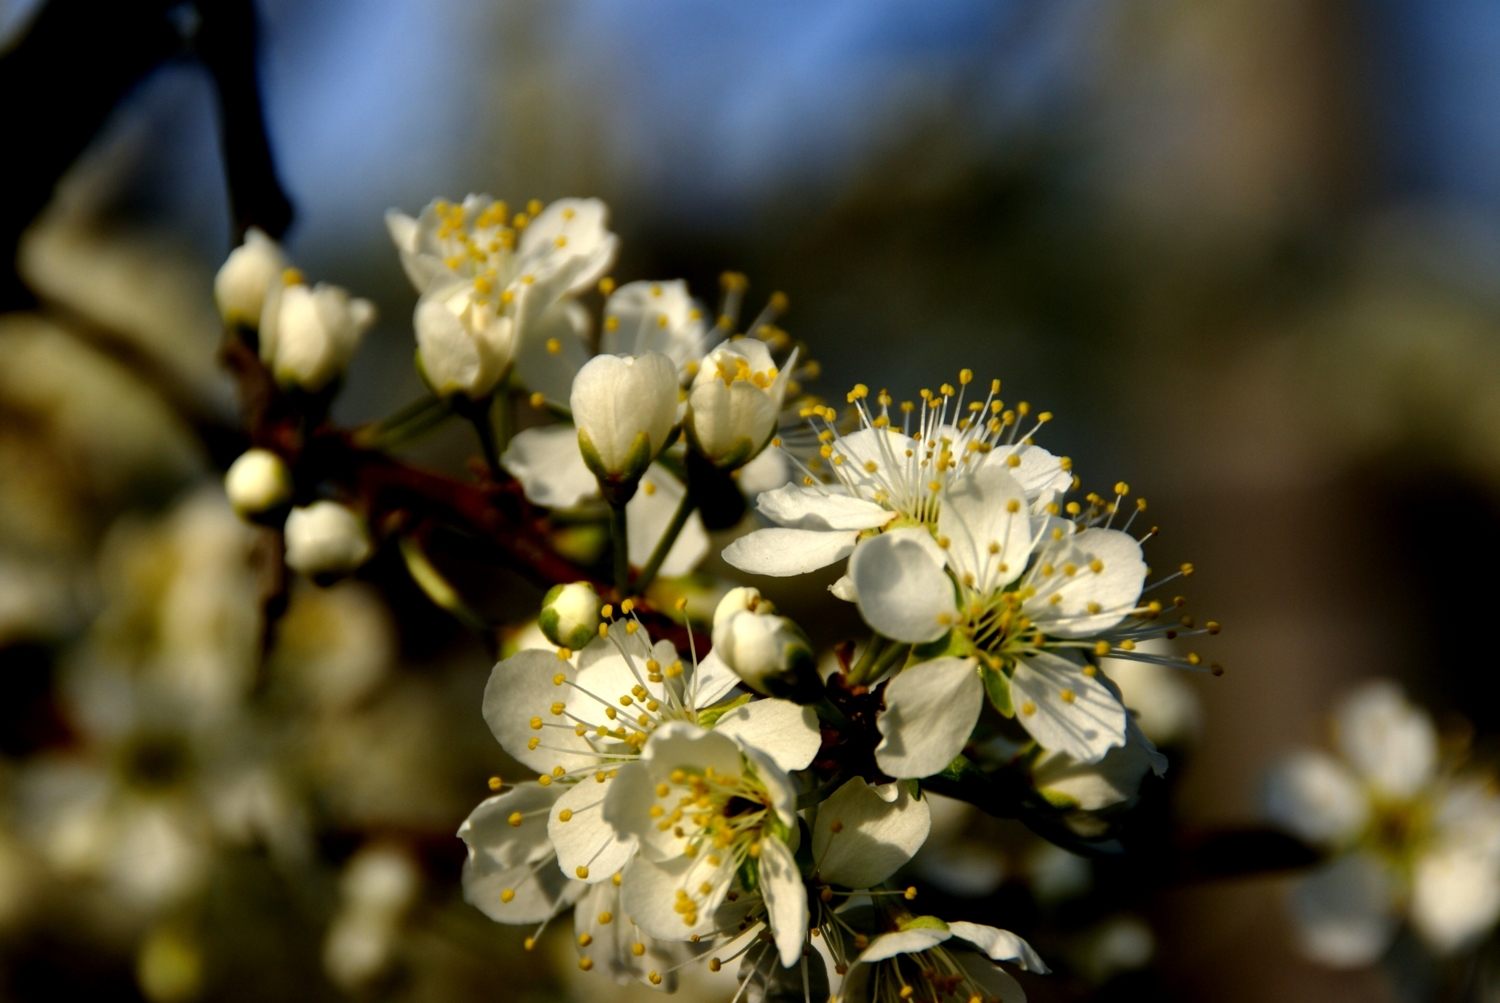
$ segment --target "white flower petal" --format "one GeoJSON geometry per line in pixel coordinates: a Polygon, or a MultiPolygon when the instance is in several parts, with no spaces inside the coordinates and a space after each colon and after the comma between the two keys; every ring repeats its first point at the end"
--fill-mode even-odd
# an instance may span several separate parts
{"type": "Polygon", "coordinates": [[[944,569],[944,554],[924,528],[894,530],[863,541],[855,549],[849,563],[849,576],[854,583],[862,616],[873,629],[886,636],[903,642],[918,643],[932,641],[946,634],[956,618],[954,585],[944,569]]]}
{"type": "Polygon", "coordinates": [[[1265,797],[1266,812],[1272,821],[1308,842],[1324,845],[1336,845],[1355,836],[1364,827],[1369,815],[1368,800],[1357,779],[1342,763],[1320,752],[1304,751],[1293,755],[1278,765],[1268,776],[1265,797]]]}
{"type": "Polygon", "coordinates": [[[707,655],[701,657],[690,681],[688,692],[689,704],[696,710],[712,706],[730,693],[740,682],[739,676],[711,650],[707,655]]]}
{"type": "Polygon", "coordinates": [[[874,753],[881,770],[895,778],[921,778],[944,770],[963,749],[983,707],[983,686],[973,663],[965,659],[945,657],[914,665],[895,676],[885,687],[885,709],[876,720],[883,738],[874,753]]]}
{"type": "Polygon", "coordinates": [[[535,280],[523,287],[550,304],[558,296],[582,293],[605,275],[613,264],[618,247],[618,237],[608,230],[608,207],[599,199],[562,198],[549,204],[521,233],[517,253],[519,270],[535,280]]]}
{"type": "Polygon", "coordinates": [[[867,964],[891,958],[899,954],[912,954],[927,950],[949,939],[951,935],[949,930],[922,927],[884,934],[875,938],[856,960],[856,964],[867,964]]]}
{"type": "Polygon", "coordinates": [[[983,595],[989,595],[1020,576],[1025,569],[1032,545],[1030,512],[1022,486],[1003,468],[986,466],[954,483],[944,494],[937,524],[938,535],[949,540],[946,556],[957,577],[983,595]]]}
{"type": "Polygon", "coordinates": [[[1020,723],[1046,749],[1064,752],[1083,763],[1098,763],[1112,748],[1125,744],[1128,713],[1111,691],[1095,677],[1085,675],[1079,665],[1049,652],[1040,652],[1020,659],[1010,680],[1012,699],[1020,723]]]}
{"type": "Polygon", "coordinates": [[[861,530],[881,527],[896,517],[896,513],[873,502],[851,496],[831,487],[812,487],[788,484],[774,490],[761,493],[756,500],[757,511],[772,522],[787,528],[830,531],[837,530],[861,530]]]}
{"type": "Polygon", "coordinates": [[[733,861],[726,856],[717,867],[708,862],[709,854],[701,854],[695,858],[681,857],[657,863],[638,856],[632,860],[622,875],[621,900],[625,912],[640,928],[653,937],[671,941],[684,941],[695,935],[703,935],[717,929],[721,918],[716,913],[734,879],[735,869],[733,861]],[[676,909],[680,890],[699,906],[695,914],[679,913],[676,909]],[[705,883],[710,887],[706,894],[702,890],[705,883]],[[697,923],[688,922],[696,916],[697,923]]]}
{"type": "Polygon", "coordinates": [[[736,482],[740,490],[753,505],[762,493],[784,486],[791,479],[792,471],[784,452],[775,446],[768,446],[746,465],[740,468],[736,482]]]}
{"type": "Polygon", "coordinates": [[[644,435],[649,444],[647,460],[659,454],[678,419],[678,382],[676,369],[667,357],[657,352],[630,357],[599,355],[587,362],[575,377],[570,394],[570,405],[574,422],[581,435],[587,435],[606,473],[637,478],[643,471],[632,466],[638,457],[632,453],[638,436],[644,435]]]}
{"type": "Polygon", "coordinates": [[[590,320],[588,312],[576,301],[567,298],[539,314],[517,344],[515,361],[516,375],[529,392],[542,394],[547,403],[561,407],[568,406],[573,378],[591,356],[588,346],[590,320]]]}
{"type": "Polygon", "coordinates": [[[955,954],[955,958],[968,975],[984,990],[986,997],[996,997],[1003,1003],[1026,1003],[1025,992],[1015,978],[982,956],[969,952],[960,952],[955,954]]]}
{"type": "Polygon", "coordinates": [[[747,573],[779,577],[800,575],[822,568],[841,560],[853,552],[858,533],[854,531],[827,532],[797,529],[771,528],[757,530],[731,542],[723,551],[723,559],[732,566],[747,573]]]}
{"type": "Polygon", "coordinates": [[[1139,600],[1147,569],[1138,543],[1133,537],[1117,530],[1093,528],[1056,540],[1049,540],[1040,547],[1024,584],[1036,589],[1036,594],[1024,603],[1023,612],[1049,636],[1068,638],[1086,637],[1108,629],[1124,618],[1139,600]]]}
{"type": "Polygon", "coordinates": [[[806,890],[791,851],[785,843],[775,838],[762,839],[758,867],[762,894],[782,967],[790,967],[800,958],[807,936],[809,919],[806,890]]]}
{"type": "Polygon", "coordinates": [[[606,880],[622,869],[636,851],[637,839],[632,835],[620,835],[604,818],[603,807],[608,787],[614,782],[606,779],[602,784],[589,777],[573,785],[553,805],[546,827],[564,874],[591,883],[606,880]],[[564,810],[570,813],[566,822],[561,819],[564,810]]]}
{"type": "Polygon", "coordinates": [[[480,909],[486,916],[498,922],[512,924],[535,924],[549,919],[569,907],[589,887],[582,882],[568,879],[550,859],[538,866],[531,865],[507,869],[496,869],[471,858],[464,866],[462,880],[465,901],[480,909]]]}
{"type": "Polygon", "coordinates": [[[1419,857],[1414,868],[1410,909],[1412,922],[1425,941],[1441,953],[1448,954],[1468,946],[1493,927],[1500,914],[1500,862],[1483,847],[1458,843],[1440,847],[1419,857]]]}
{"type": "Polygon", "coordinates": [[[659,352],[669,357],[682,373],[689,363],[698,361],[706,352],[707,327],[700,308],[690,295],[684,280],[666,281],[636,281],[620,286],[610,296],[603,311],[606,321],[600,344],[600,352],[612,354],[640,354],[647,351],[659,352]]]}
{"type": "Polygon", "coordinates": [[[1387,681],[1377,681],[1364,686],[1345,699],[1335,713],[1338,745],[1345,758],[1365,780],[1393,798],[1411,797],[1430,781],[1435,771],[1437,760],[1437,737],[1431,719],[1424,711],[1407,702],[1398,685],[1387,681]]]}
{"type": "Polygon", "coordinates": [[[800,832],[796,813],[798,789],[788,774],[775,764],[768,756],[757,749],[751,748],[742,750],[766,792],[769,805],[790,832],[789,841],[794,851],[800,843],[800,832]]]}
{"type": "Polygon", "coordinates": [[[786,700],[769,698],[754,701],[722,715],[713,727],[715,731],[733,738],[743,747],[756,749],[764,753],[781,769],[791,771],[804,769],[811,763],[821,745],[821,735],[816,714],[811,707],[801,706],[786,700]]]}
{"type": "Polygon", "coordinates": [[[847,602],[858,602],[858,591],[854,584],[853,579],[846,574],[829,586],[829,590],[835,597],[847,602]]]}
{"type": "Polygon", "coordinates": [[[597,497],[598,489],[597,479],[587,468],[578,449],[576,431],[571,425],[557,424],[522,430],[514,436],[501,457],[501,465],[520,482],[528,500],[542,507],[564,509],[574,507],[587,499],[597,497]]]}
{"type": "Polygon", "coordinates": [[[843,785],[820,805],[812,834],[812,852],[823,880],[851,889],[868,889],[882,882],[910,859],[926,840],[932,824],[927,800],[914,801],[903,782],[873,788],[857,776],[843,785]],[[835,822],[839,823],[837,834],[832,830],[835,822]]]}
{"type": "Polygon", "coordinates": [[[471,858],[481,858],[492,869],[506,869],[529,864],[554,855],[547,831],[548,814],[562,792],[555,785],[546,787],[530,782],[517,785],[511,790],[481,802],[459,828],[457,836],[465,842],[471,858]],[[520,812],[520,825],[512,825],[510,819],[520,812]]]}
{"type": "Polygon", "coordinates": [[[1354,854],[1341,858],[1309,875],[1294,889],[1291,904],[1303,951],[1314,960],[1333,967],[1344,968],[1360,967],[1374,962],[1383,954],[1395,933],[1398,922],[1392,911],[1392,890],[1388,877],[1379,862],[1363,854],[1354,854]]]}
{"type": "Polygon", "coordinates": [[[1063,469],[1061,459],[1041,447],[1023,443],[1012,446],[995,448],[985,458],[984,467],[994,466],[1007,470],[1023,488],[1027,499],[1042,506],[1070,488],[1072,483],[1072,472],[1063,469]],[[1019,460],[1018,466],[1010,466],[1008,458],[1014,454],[1019,460]]]}
{"type": "Polygon", "coordinates": [[[548,773],[559,764],[567,771],[595,764],[599,759],[586,740],[575,735],[571,727],[546,727],[547,722],[566,723],[549,713],[552,704],[566,697],[567,688],[553,684],[557,675],[562,674],[565,680],[573,679],[576,671],[569,663],[559,660],[554,653],[540,649],[527,649],[499,662],[493,669],[484,693],[483,712],[486,721],[504,750],[519,762],[540,773],[548,773]],[[536,749],[527,748],[532,737],[540,740],[536,749]],[[543,723],[543,728],[533,728],[535,722],[543,723]]]}
{"type": "Polygon", "coordinates": [[[689,961],[700,951],[684,943],[657,941],[631,920],[623,905],[621,891],[612,881],[604,881],[591,885],[575,907],[575,941],[580,944],[579,955],[593,960],[595,968],[620,981],[636,980],[649,984],[650,973],[654,971],[660,975],[661,982],[656,988],[670,993],[677,988],[677,967],[689,961]]]}
{"type": "Polygon", "coordinates": [[[992,960],[1013,962],[1022,970],[1046,975],[1049,970],[1035,950],[1022,938],[1009,931],[970,922],[951,922],[948,927],[952,935],[968,941],[976,946],[992,960]]]}
{"type": "Polygon", "coordinates": [[[1111,749],[1098,763],[1082,764],[1066,753],[1045,750],[1032,766],[1032,777],[1035,787],[1049,794],[1066,796],[1079,810],[1094,811],[1129,800],[1137,795],[1142,780],[1148,771],[1163,775],[1167,762],[1127,715],[1127,740],[1122,746],[1111,749]]]}
{"type": "MultiPolygon", "coordinates": [[[[642,479],[641,487],[626,505],[629,559],[633,566],[643,567],[666,531],[685,493],[683,484],[662,465],[653,463],[642,479]]],[[[708,553],[709,540],[700,515],[695,511],[684,526],[658,571],[660,577],[677,577],[691,573],[708,553]]]]}

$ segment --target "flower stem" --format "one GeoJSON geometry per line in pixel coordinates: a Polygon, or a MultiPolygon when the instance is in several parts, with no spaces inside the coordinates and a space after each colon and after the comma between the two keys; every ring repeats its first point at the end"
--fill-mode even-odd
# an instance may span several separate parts
{"type": "Polygon", "coordinates": [[[629,569],[626,506],[624,502],[610,504],[610,532],[613,557],[615,585],[619,596],[623,599],[629,595],[629,569]]]}
{"type": "Polygon", "coordinates": [[[445,402],[434,394],[427,394],[375,424],[374,429],[378,432],[387,432],[416,419],[423,416],[425,412],[444,406],[445,402]]]}
{"type": "Polygon", "coordinates": [[[492,416],[494,395],[490,395],[480,400],[471,402],[463,408],[462,412],[473,426],[480,443],[491,478],[497,481],[504,479],[500,465],[492,416]]]}
{"type": "Polygon", "coordinates": [[[851,668],[845,679],[846,684],[851,687],[862,685],[869,679],[873,677],[873,673],[876,663],[885,650],[888,640],[880,634],[873,634],[870,642],[855,665],[851,668]]]}
{"type": "Polygon", "coordinates": [[[434,403],[420,409],[407,408],[409,415],[396,415],[380,423],[362,428],[355,433],[354,440],[359,447],[381,450],[389,450],[406,444],[440,425],[455,414],[449,403],[434,398],[434,403]]]}
{"type": "Polygon", "coordinates": [[[638,594],[643,592],[649,583],[653,580],[696,506],[696,501],[691,490],[686,490],[673,516],[662,537],[656,545],[647,563],[636,582],[634,590],[638,594]]]}

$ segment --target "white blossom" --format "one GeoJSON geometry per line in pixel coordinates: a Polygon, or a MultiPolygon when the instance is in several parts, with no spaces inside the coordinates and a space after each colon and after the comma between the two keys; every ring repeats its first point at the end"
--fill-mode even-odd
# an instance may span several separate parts
{"type": "Polygon", "coordinates": [[[321,283],[309,288],[299,273],[290,269],[270,285],[259,322],[259,356],[282,386],[294,385],[314,393],[343,374],[365,334],[377,318],[375,307],[369,300],[353,298],[341,287],[321,283]]]}
{"type": "Polygon", "coordinates": [[[741,587],[729,590],[716,607],[713,620],[713,652],[740,677],[749,688],[760,694],[780,697],[813,696],[821,692],[822,687],[816,671],[816,660],[806,634],[790,619],[775,614],[771,604],[761,598],[757,589],[741,587]]]}
{"type": "Polygon", "coordinates": [[[933,916],[908,916],[899,922],[898,929],[876,936],[857,957],[840,988],[840,999],[852,1003],[900,1003],[908,998],[900,994],[901,987],[909,984],[913,970],[929,985],[917,989],[929,997],[951,996],[960,999],[999,999],[1005,1003],[1024,1003],[1026,996],[1019,983],[995,962],[1008,962],[1025,971],[1047,974],[1048,968],[1025,940],[1006,930],[969,922],[945,922],[933,916]],[[907,966],[900,966],[901,959],[909,961],[907,966]]]}
{"type": "Polygon", "coordinates": [[[1395,684],[1375,681],[1353,692],[1334,713],[1338,757],[1307,749],[1288,758],[1271,774],[1266,791],[1266,811],[1273,821],[1303,839],[1336,855],[1303,880],[1294,892],[1291,903],[1303,950],[1317,961],[1340,967],[1366,965],[1385,951],[1405,915],[1422,939],[1439,953],[1451,953],[1473,944],[1500,919],[1500,799],[1481,778],[1459,775],[1439,765],[1437,735],[1428,715],[1407,702],[1395,684]]]}
{"type": "Polygon", "coordinates": [[[308,506],[295,508],[288,516],[284,530],[287,565],[293,570],[313,578],[334,577],[350,573],[362,565],[373,554],[373,546],[363,520],[349,508],[336,502],[321,499],[308,506]]]}
{"type": "Polygon", "coordinates": [[[511,218],[506,204],[472,194],[459,205],[436,199],[416,220],[393,210],[387,214],[387,224],[409,278],[421,294],[414,316],[420,368],[434,391],[445,397],[456,393],[479,399],[492,391],[520,351],[534,351],[537,345],[572,347],[587,328],[586,314],[568,298],[592,286],[613,263],[618,241],[607,229],[607,208],[597,199],[562,199],[544,208],[537,203],[511,218]]]}
{"type": "Polygon", "coordinates": [[[924,391],[922,405],[902,404],[902,429],[894,428],[889,410],[893,399],[883,391],[877,397],[879,414],[865,405],[869,390],[860,384],[847,397],[859,410],[861,429],[841,435],[833,408],[814,405],[801,409],[819,442],[818,472],[805,468],[802,483],[760,494],[756,507],[761,516],[776,526],[756,531],[732,543],[724,552],[725,561],[747,573],[780,576],[798,575],[833,564],[850,555],[858,538],[893,522],[933,524],[941,506],[936,496],[947,486],[985,466],[1009,471],[1023,487],[1029,507],[1038,512],[1072,484],[1071,464],[1030,443],[1031,437],[1052,415],[1043,413],[1029,431],[1022,431],[1016,412],[997,409],[998,380],[973,412],[963,401],[972,374],[965,370],[959,391],[946,384],[939,395],[924,391]]]}

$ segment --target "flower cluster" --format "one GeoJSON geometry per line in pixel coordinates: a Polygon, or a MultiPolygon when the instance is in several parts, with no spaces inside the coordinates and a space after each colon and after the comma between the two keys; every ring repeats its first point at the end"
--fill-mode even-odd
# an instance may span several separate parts
{"type": "MultiPolygon", "coordinates": [[[[222,270],[217,288],[226,323],[256,349],[289,412],[230,468],[225,487],[241,516],[282,530],[286,566],[321,584],[354,572],[391,540],[419,588],[470,627],[489,628],[424,550],[429,527],[455,511],[472,516],[463,529],[526,557],[548,586],[532,643],[494,665],[482,712],[501,748],[535,779],[491,779],[492,794],[463,823],[465,897],[493,920],[542,928],[571,907],[580,967],[671,989],[685,965],[738,963],[744,992],[824,998],[832,965],[841,999],[1019,1000],[1025,995],[1000,963],[1036,973],[1048,970],[1024,940],[1004,929],[921,914],[896,876],[928,842],[934,794],[969,802],[1076,849],[1102,848],[1147,775],[1167,766],[1107,673],[1126,661],[1222,672],[1173,642],[1219,630],[1176,612],[1187,600],[1151,594],[1193,568],[1150,578],[1142,546],[1156,531],[1132,531],[1147,505],[1120,482],[1109,495],[1083,494],[1072,464],[1033,441],[1052,415],[1001,401],[999,380],[977,387],[971,370],[910,402],[856,385],[841,412],[802,391],[818,367],[777,323],[788,302],[779,292],[739,331],[746,279],[726,272],[719,308],[710,316],[681,280],[617,283],[607,275],[618,249],[602,202],[569,198],[517,212],[485,196],[387,215],[388,228],[419,297],[413,314],[418,370],[432,395],[385,421],[345,435],[326,424],[327,402],[370,311],[330,286],[309,292],[273,242],[253,234],[222,270]],[[722,559],[747,574],[789,578],[848,562],[830,591],[856,606],[871,631],[821,656],[806,631],[753,586],[657,587],[691,573],[709,553],[711,530],[737,530],[722,559]],[[475,495],[410,472],[392,493],[390,449],[453,416],[472,422],[487,463],[475,495]],[[520,432],[514,404],[531,409],[520,432]]],[[[389,931],[405,900],[390,908],[348,929],[389,931]]]]}

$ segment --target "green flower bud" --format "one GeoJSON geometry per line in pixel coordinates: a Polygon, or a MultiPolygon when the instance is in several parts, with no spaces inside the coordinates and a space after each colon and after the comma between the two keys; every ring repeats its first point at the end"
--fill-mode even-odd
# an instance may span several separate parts
{"type": "Polygon", "coordinates": [[[598,628],[601,622],[601,599],[588,582],[576,582],[570,584],[556,585],[545,594],[538,623],[545,636],[557,646],[579,651],[598,635],[598,628]]]}

